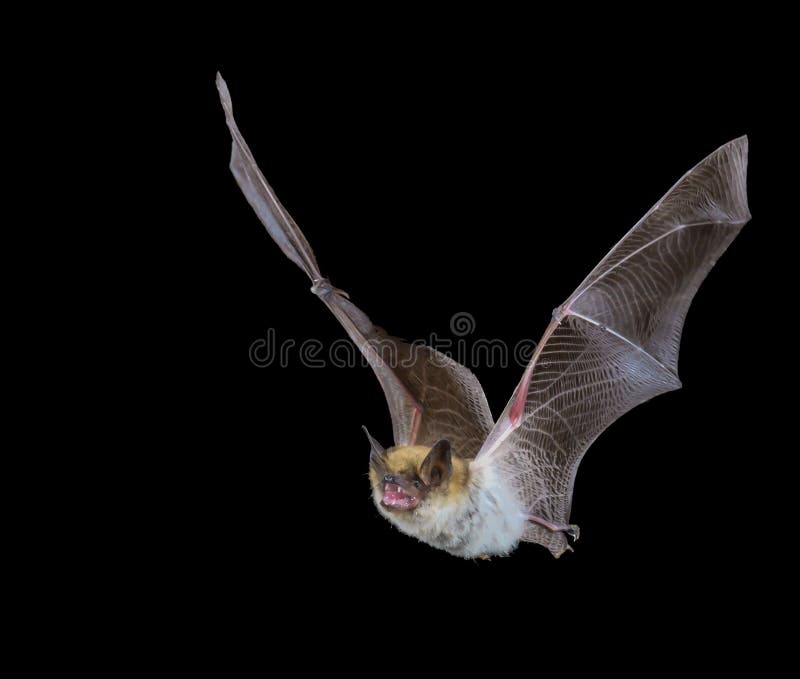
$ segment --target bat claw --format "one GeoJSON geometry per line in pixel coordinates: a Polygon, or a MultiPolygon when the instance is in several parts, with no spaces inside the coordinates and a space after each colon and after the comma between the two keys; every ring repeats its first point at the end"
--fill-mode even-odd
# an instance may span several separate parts
{"type": "Polygon", "coordinates": [[[338,288],[333,287],[327,278],[318,278],[313,280],[313,283],[311,288],[311,292],[321,297],[330,293],[333,292],[343,296],[349,299],[350,297],[348,293],[338,288]]]}
{"type": "Polygon", "coordinates": [[[579,526],[575,524],[566,525],[553,523],[536,515],[530,514],[527,517],[528,521],[539,525],[553,532],[564,532],[575,541],[579,540],[580,532],[579,526]]]}

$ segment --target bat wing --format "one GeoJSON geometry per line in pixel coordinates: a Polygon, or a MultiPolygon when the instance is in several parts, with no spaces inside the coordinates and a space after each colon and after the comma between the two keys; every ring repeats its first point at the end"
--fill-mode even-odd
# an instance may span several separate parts
{"type": "Polygon", "coordinates": [[[260,171],[234,120],[230,96],[226,83],[218,73],[217,85],[232,138],[231,170],[242,191],[271,236],[286,255],[308,275],[313,284],[312,291],[316,293],[336,317],[374,370],[386,397],[392,420],[395,445],[431,445],[441,438],[449,439],[455,451],[464,457],[473,458],[492,428],[493,420],[483,391],[476,377],[468,369],[429,347],[419,344],[410,344],[389,335],[373,324],[365,314],[321,275],[315,256],[303,233],[279,201],[260,171]]]}
{"type": "MultiPolygon", "coordinates": [[[[742,137],[724,145],[686,174],[618,243],[555,313],[508,405],[472,465],[492,465],[513,483],[524,508],[531,514],[558,526],[568,525],[574,478],[581,458],[598,435],[622,414],[655,396],[680,387],[677,370],[679,346],[685,316],[696,291],[711,268],[750,218],[746,195],[747,137],[742,137]]],[[[556,557],[569,547],[564,534],[531,522],[523,539],[545,545],[556,557]]]]}

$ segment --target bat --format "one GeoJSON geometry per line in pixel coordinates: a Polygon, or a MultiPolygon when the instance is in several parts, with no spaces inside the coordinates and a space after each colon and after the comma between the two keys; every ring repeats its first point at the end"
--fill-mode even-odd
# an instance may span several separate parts
{"type": "Polygon", "coordinates": [[[748,140],[745,135],[720,147],[683,176],[608,253],[561,306],[557,307],[504,411],[495,422],[480,384],[472,371],[431,348],[396,339],[374,324],[346,295],[322,275],[309,242],[266,182],[235,122],[228,86],[218,73],[217,86],[233,142],[230,169],[250,205],[284,254],[310,277],[313,292],[326,305],[373,368],[388,402],[395,446],[384,448],[364,428],[369,444],[369,477],[372,497],[379,512],[402,532],[458,557],[473,558],[510,554],[522,541],[541,544],[558,558],[579,536],[578,526],[569,523],[573,484],[580,461],[591,444],[611,423],[640,403],[681,386],[676,369],[683,324],[691,302],[703,279],[750,218],[746,193],[748,140]]]}

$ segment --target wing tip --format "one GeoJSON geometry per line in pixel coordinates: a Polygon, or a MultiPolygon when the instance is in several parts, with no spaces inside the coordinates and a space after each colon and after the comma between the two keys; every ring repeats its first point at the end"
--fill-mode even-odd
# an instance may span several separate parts
{"type": "Polygon", "coordinates": [[[749,146],[749,138],[747,133],[731,140],[720,146],[717,150],[710,154],[709,158],[714,158],[723,155],[729,155],[732,153],[738,153],[742,161],[742,166],[746,169],[749,146]]]}
{"type": "Polygon", "coordinates": [[[222,95],[223,91],[225,95],[228,95],[228,90],[226,82],[222,76],[220,71],[217,71],[215,81],[218,90],[222,95]]]}
{"type": "Polygon", "coordinates": [[[726,145],[739,145],[747,148],[749,142],[749,138],[747,134],[744,134],[729,141],[726,145]]]}
{"type": "Polygon", "coordinates": [[[721,145],[707,156],[700,164],[710,159],[733,151],[740,153],[746,162],[747,154],[749,146],[749,138],[747,134],[742,135],[732,139],[721,145]]]}
{"type": "Polygon", "coordinates": [[[746,134],[732,140],[722,147],[730,152],[738,154],[740,162],[741,172],[746,175],[748,161],[749,147],[749,138],[746,134]]]}
{"type": "Polygon", "coordinates": [[[732,211],[728,216],[731,222],[740,228],[751,219],[746,188],[749,150],[749,135],[744,134],[729,141],[718,148],[700,163],[697,167],[712,167],[723,183],[725,196],[729,200],[732,211]]]}
{"type": "Polygon", "coordinates": [[[229,126],[233,119],[232,108],[232,102],[228,86],[226,82],[219,71],[216,74],[215,81],[221,103],[225,113],[229,126]]]}

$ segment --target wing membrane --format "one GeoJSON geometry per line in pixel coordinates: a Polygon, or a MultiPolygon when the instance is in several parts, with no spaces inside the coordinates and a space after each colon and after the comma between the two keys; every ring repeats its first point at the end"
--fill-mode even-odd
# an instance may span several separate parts
{"type": "Polygon", "coordinates": [[[218,74],[217,85],[232,138],[231,170],[242,191],[271,236],[287,257],[302,269],[313,282],[312,289],[328,307],[373,368],[386,397],[392,420],[395,445],[431,445],[441,438],[449,439],[455,452],[464,457],[474,457],[492,427],[492,419],[484,393],[476,377],[468,369],[429,347],[407,343],[389,335],[376,325],[354,304],[322,277],[314,254],[303,233],[277,198],[258,167],[234,119],[230,95],[225,81],[218,74]]]}
{"type": "MultiPolygon", "coordinates": [[[[556,525],[568,525],[574,478],[582,456],[598,435],[623,413],[657,395],[681,387],[677,374],[680,339],[688,307],[704,278],[750,217],[746,197],[747,140],[744,136],[721,147],[690,171],[628,232],[561,307],[557,309],[512,398],[473,463],[477,465],[496,465],[513,482],[524,510],[556,525]]],[[[568,547],[564,534],[532,523],[523,539],[539,542],[558,555],[568,547]]]]}

